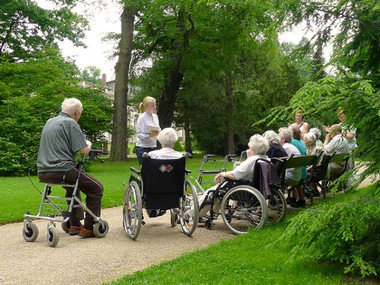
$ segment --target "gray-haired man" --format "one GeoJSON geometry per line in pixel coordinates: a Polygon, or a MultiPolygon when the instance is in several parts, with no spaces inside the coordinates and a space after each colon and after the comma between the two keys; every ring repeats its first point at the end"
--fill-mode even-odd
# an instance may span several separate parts
{"type": "MultiPolygon", "coordinates": [[[[43,129],[40,144],[37,161],[38,171],[38,176],[41,182],[50,183],[58,183],[65,181],[70,184],[74,184],[78,175],[78,169],[75,167],[76,163],[76,153],[89,154],[92,145],[91,142],[85,139],[78,123],[77,123],[81,116],[83,109],[82,103],[77,98],[70,98],[64,100],[61,107],[61,111],[58,116],[48,120],[43,129]]],[[[95,215],[100,216],[101,206],[101,201],[103,193],[103,187],[100,182],[83,171],[79,181],[79,189],[86,194],[86,205],[95,215]]],[[[80,221],[84,217],[82,208],[74,207],[70,217],[70,235],[79,235],[83,237],[94,237],[93,230],[94,220],[92,216],[87,213],[83,227],[80,221]]],[[[65,187],[66,191],[66,197],[71,197],[73,188],[65,187]]]]}

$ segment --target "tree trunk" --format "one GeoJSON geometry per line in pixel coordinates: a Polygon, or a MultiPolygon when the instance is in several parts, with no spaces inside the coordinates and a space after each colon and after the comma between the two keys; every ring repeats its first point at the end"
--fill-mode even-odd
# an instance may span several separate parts
{"type": "Polygon", "coordinates": [[[127,107],[129,71],[132,53],[132,48],[134,25],[134,20],[136,12],[136,4],[135,0],[131,0],[124,4],[124,9],[121,16],[121,37],[119,45],[120,51],[118,61],[115,67],[116,77],[115,83],[114,106],[113,127],[111,148],[110,159],[113,161],[127,161],[128,158],[127,153],[127,107]]]}
{"type": "Polygon", "coordinates": [[[157,114],[159,118],[161,128],[170,127],[173,121],[174,115],[175,106],[177,99],[178,92],[184,75],[181,70],[181,64],[184,53],[188,45],[189,41],[189,32],[186,28],[186,18],[184,12],[180,10],[177,21],[177,26],[179,30],[183,36],[177,39],[173,44],[173,49],[176,53],[173,59],[173,62],[169,76],[166,80],[164,89],[162,94],[160,98],[157,114]]]}
{"type": "Polygon", "coordinates": [[[226,75],[226,90],[227,104],[226,108],[227,116],[226,126],[227,132],[227,153],[230,154],[235,154],[234,137],[234,132],[232,124],[233,122],[233,114],[234,110],[233,105],[233,89],[232,85],[233,79],[233,75],[231,71],[228,71],[226,75]]]}
{"type": "Polygon", "coordinates": [[[185,113],[185,120],[184,124],[185,134],[185,151],[191,154],[192,154],[191,141],[190,132],[190,128],[189,119],[187,115],[185,113]]]}

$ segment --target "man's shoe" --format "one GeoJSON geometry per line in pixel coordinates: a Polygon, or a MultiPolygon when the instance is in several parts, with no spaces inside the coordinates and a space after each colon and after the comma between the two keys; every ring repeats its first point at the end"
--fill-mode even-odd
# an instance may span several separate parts
{"type": "Polygon", "coordinates": [[[290,204],[291,207],[296,208],[304,207],[306,203],[305,204],[305,200],[298,200],[294,203],[290,204]]]}
{"type": "Polygon", "coordinates": [[[69,230],[69,235],[76,235],[80,234],[81,229],[83,228],[82,224],[81,226],[71,226],[69,230]]]}
{"type": "Polygon", "coordinates": [[[83,238],[88,238],[95,237],[93,230],[85,229],[83,226],[80,231],[79,236],[83,238]]]}

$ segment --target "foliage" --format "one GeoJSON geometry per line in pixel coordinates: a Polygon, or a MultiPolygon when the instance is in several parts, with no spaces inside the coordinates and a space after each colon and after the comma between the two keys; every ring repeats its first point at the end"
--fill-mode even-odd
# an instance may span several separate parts
{"type": "Polygon", "coordinates": [[[277,242],[293,247],[290,252],[293,259],[304,259],[320,261],[329,260],[338,261],[346,264],[345,272],[359,272],[363,277],[367,275],[377,275],[380,271],[380,199],[379,182],[358,198],[355,194],[345,201],[331,205],[325,205],[311,208],[301,213],[292,219],[290,224],[277,242]]]}
{"type": "Polygon", "coordinates": [[[21,61],[38,56],[37,53],[52,45],[57,46],[57,41],[61,41],[67,39],[74,43],[75,46],[83,45],[80,39],[84,37],[84,31],[87,25],[87,21],[82,17],[71,11],[77,1],[58,1],[48,0],[56,5],[54,9],[45,9],[40,7],[35,1],[25,0],[12,1],[6,0],[0,0],[0,62],[4,60],[12,62],[21,61]]]}
{"type": "MultiPolygon", "coordinates": [[[[182,126],[188,121],[192,135],[203,150],[209,152],[224,153],[228,151],[228,137],[232,129],[235,142],[239,149],[245,147],[249,136],[256,132],[261,132],[263,128],[250,128],[251,123],[262,118],[263,112],[280,102],[286,104],[291,96],[302,84],[295,64],[286,58],[278,43],[276,33],[276,12],[271,1],[182,1],[178,2],[166,1],[139,1],[139,20],[136,24],[137,33],[134,44],[134,72],[140,76],[136,83],[141,89],[136,91],[138,98],[153,96],[159,100],[158,112],[167,105],[169,89],[175,93],[168,101],[175,104],[175,125],[182,126]],[[174,92],[169,83],[173,81],[173,74],[179,79],[178,90],[174,92]],[[151,62],[150,66],[138,64],[147,60],[151,62]],[[227,111],[230,105],[234,107],[227,111]]],[[[166,115],[166,111],[158,115],[166,115]]]]}
{"type": "Polygon", "coordinates": [[[42,129],[46,121],[59,113],[61,104],[64,98],[75,97],[81,100],[84,106],[84,110],[80,122],[82,129],[85,130],[91,141],[102,140],[102,133],[111,130],[110,125],[112,113],[111,101],[103,95],[103,90],[98,88],[83,88],[79,86],[79,73],[74,65],[62,59],[55,50],[49,50],[44,53],[39,53],[39,58],[21,63],[1,62],[0,67],[0,114],[3,123],[0,127],[1,147],[1,154],[0,175],[18,175],[23,174],[35,163],[42,129]]]}
{"type": "Polygon", "coordinates": [[[319,38],[326,42],[333,42],[334,48],[333,61],[338,64],[342,65],[351,71],[356,72],[363,78],[369,78],[379,80],[378,72],[380,68],[380,36],[379,21],[380,7],[377,0],[360,0],[356,1],[348,0],[341,0],[335,1],[331,0],[315,1],[311,1],[290,0],[290,1],[281,1],[280,10],[284,12],[283,18],[287,20],[283,25],[291,25],[306,21],[309,27],[316,32],[313,38],[313,43],[318,43],[319,38]]]}
{"type": "Polygon", "coordinates": [[[179,140],[177,140],[173,148],[174,150],[179,151],[183,151],[183,148],[179,140]]]}
{"type": "Polygon", "coordinates": [[[101,70],[98,68],[94,66],[88,66],[82,71],[81,76],[82,77],[84,81],[99,85],[103,82],[102,81],[100,77],[101,70]]]}
{"type": "Polygon", "coordinates": [[[290,102],[288,107],[279,106],[271,110],[271,114],[267,117],[268,125],[278,121],[290,120],[294,111],[300,107],[305,111],[305,114],[317,121],[322,122],[327,125],[333,124],[337,119],[331,119],[335,117],[336,111],[339,107],[344,108],[347,115],[347,124],[355,126],[358,130],[357,142],[358,146],[354,153],[357,158],[366,162],[366,168],[361,175],[361,179],[371,175],[375,175],[380,173],[380,162],[377,158],[380,151],[380,147],[379,140],[377,135],[380,131],[380,91],[374,89],[370,82],[365,80],[351,80],[351,84],[346,78],[335,78],[330,76],[321,80],[317,83],[313,82],[308,83],[297,92],[290,102]],[[326,120],[328,114],[330,119],[326,120]]]}

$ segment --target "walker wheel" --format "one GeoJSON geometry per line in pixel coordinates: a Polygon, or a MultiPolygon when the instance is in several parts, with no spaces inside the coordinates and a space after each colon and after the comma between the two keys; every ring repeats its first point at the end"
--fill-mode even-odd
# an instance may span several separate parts
{"type": "Polygon", "coordinates": [[[102,238],[107,235],[109,229],[109,225],[108,225],[107,221],[103,220],[100,222],[95,223],[94,228],[94,233],[96,237],[101,238],[102,238]]]}
{"type": "Polygon", "coordinates": [[[27,223],[26,226],[26,231],[24,226],[23,228],[23,233],[22,231],[23,237],[27,242],[33,242],[37,239],[39,232],[37,225],[33,223],[27,223]]]}
{"type": "Polygon", "coordinates": [[[54,226],[50,226],[48,227],[47,238],[47,242],[50,247],[54,247],[58,244],[59,240],[59,234],[58,229],[54,226]]]}

